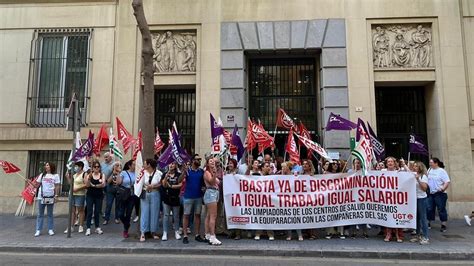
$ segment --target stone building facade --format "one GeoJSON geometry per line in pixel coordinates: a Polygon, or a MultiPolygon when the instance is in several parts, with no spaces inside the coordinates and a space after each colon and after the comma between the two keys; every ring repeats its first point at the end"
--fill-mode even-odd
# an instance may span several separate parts
{"type": "MultiPolygon", "coordinates": [[[[330,113],[336,113],[354,121],[359,117],[369,122],[383,140],[389,152],[402,157],[407,150],[406,136],[410,132],[420,134],[428,144],[430,155],[443,160],[453,181],[449,189],[449,213],[456,217],[474,210],[473,162],[474,158],[474,51],[471,44],[474,40],[474,0],[397,0],[296,0],[292,1],[234,0],[144,0],[145,11],[153,36],[157,124],[164,133],[171,120],[176,120],[183,133],[185,147],[201,154],[210,150],[209,113],[220,115],[226,128],[232,129],[236,123],[244,135],[247,117],[259,118],[272,133],[274,118],[277,106],[281,106],[308,126],[314,137],[331,152],[344,159],[348,158],[351,133],[340,131],[324,132],[324,127],[330,113]]],[[[129,1],[89,0],[0,0],[0,157],[19,165],[24,175],[32,176],[45,160],[54,160],[63,165],[71,146],[72,135],[64,130],[64,112],[72,90],[79,92],[83,117],[82,137],[91,129],[96,132],[103,123],[111,125],[118,116],[130,131],[137,133],[140,101],[140,37],[129,1]]],[[[24,185],[20,179],[0,173],[0,212],[14,212],[19,202],[19,193],[24,185]]]]}

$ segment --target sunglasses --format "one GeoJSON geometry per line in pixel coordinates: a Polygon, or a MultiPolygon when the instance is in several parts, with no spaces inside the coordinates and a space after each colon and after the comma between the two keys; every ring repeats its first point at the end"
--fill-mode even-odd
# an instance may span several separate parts
{"type": "Polygon", "coordinates": [[[100,168],[100,165],[96,165],[94,166],[92,167],[94,168],[100,168]]]}

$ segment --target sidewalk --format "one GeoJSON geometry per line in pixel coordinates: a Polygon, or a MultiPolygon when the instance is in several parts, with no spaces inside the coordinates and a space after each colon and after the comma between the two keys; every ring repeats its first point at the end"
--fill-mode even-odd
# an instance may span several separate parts
{"type": "MultiPolygon", "coordinates": [[[[300,241],[287,241],[281,238],[271,242],[264,238],[258,241],[248,239],[236,240],[226,239],[223,235],[219,239],[223,242],[222,246],[217,247],[195,242],[193,237],[190,238],[190,244],[185,245],[173,238],[174,234],[170,234],[169,240],[165,242],[158,240],[148,240],[144,243],[140,243],[136,232],[137,224],[132,224],[130,239],[123,239],[121,235],[122,226],[114,223],[100,227],[105,231],[103,235],[92,234],[88,237],[73,231],[72,236],[69,240],[63,232],[66,227],[67,220],[65,216],[55,217],[55,235],[51,237],[47,235],[47,230],[44,229],[41,236],[33,238],[35,221],[35,217],[16,217],[12,215],[0,215],[0,252],[43,252],[66,253],[104,253],[165,254],[216,255],[283,256],[357,258],[433,260],[474,260],[474,227],[469,227],[461,220],[449,221],[448,233],[439,233],[439,224],[434,224],[431,232],[431,244],[423,246],[407,241],[400,243],[393,242],[385,243],[381,236],[376,236],[378,229],[373,229],[369,232],[370,238],[366,240],[361,238],[343,240],[337,239],[325,240],[323,232],[319,233],[320,239],[300,241]]],[[[405,239],[409,241],[410,235],[406,234],[405,239]]],[[[47,223],[45,218],[45,227],[47,223]]]]}

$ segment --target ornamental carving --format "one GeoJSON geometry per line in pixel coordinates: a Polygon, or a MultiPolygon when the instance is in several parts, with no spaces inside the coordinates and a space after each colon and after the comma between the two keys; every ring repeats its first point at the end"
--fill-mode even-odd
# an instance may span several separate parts
{"type": "Polygon", "coordinates": [[[432,67],[432,42],[431,25],[417,24],[419,25],[401,24],[398,25],[391,24],[387,25],[372,25],[372,40],[374,68],[421,68],[432,67]]]}
{"type": "Polygon", "coordinates": [[[195,72],[196,68],[197,52],[196,54],[197,44],[196,31],[155,31],[157,32],[152,32],[154,53],[154,71],[157,73],[190,72],[195,72]]]}

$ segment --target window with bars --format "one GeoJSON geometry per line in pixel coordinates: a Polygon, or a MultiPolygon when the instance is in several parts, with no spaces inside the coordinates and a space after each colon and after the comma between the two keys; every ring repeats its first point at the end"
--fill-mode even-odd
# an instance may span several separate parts
{"type": "Polygon", "coordinates": [[[36,177],[41,174],[44,170],[44,165],[49,162],[55,164],[56,168],[56,172],[59,176],[61,180],[61,195],[67,195],[69,190],[69,186],[68,182],[65,182],[65,175],[67,170],[66,165],[69,157],[70,151],[47,150],[45,151],[29,151],[29,155],[28,176],[31,178],[36,177]]]}
{"type": "MultiPolygon", "coordinates": [[[[36,33],[36,38],[33,42],[32,57],[30,61],[30,77],[29,112],[29,125],[35,127],[60,127],[65,126],[66,122],[65,114],[74,92],[78,96],[82,113],[85,114],[87,109],[87,102],[89,65],[92,59],[90,57],[90,47],[91,31],[88,29],[66,29],[64,30],[38,30],[36,33]]],[[[83,124],[85,125],[85,115],[83,115],[83,124]]]]}
{"type": "Polygon", "coordinates": [[[284,147],[288,132],[281,129],[275,133],[275,128],[277,116],[277,108],[283,108],[294,120],[302,122],[315,138],[317,130],[317,101],[315,75],[316,66],[315,58],[256,58],[249,60],[249,117],[253,119],[260,120],[264,127],[272,136],[275,135],[276,155],[283,155],[284,147]]]}
{"type": "Polygon", "coordinates": [[[194,89],[157,89],[155,92],[155,126],[160,130],[160,136],[165,143],[168,143],[169,136],[168,135],[168,129],[171,129],[173,122],[176,121],[177,126],[182,138],[181,143],[184,149],[186,149],[189,154],[195,153],[195,121],[196,99],[195,101],[196,94],[194,89]]]}

